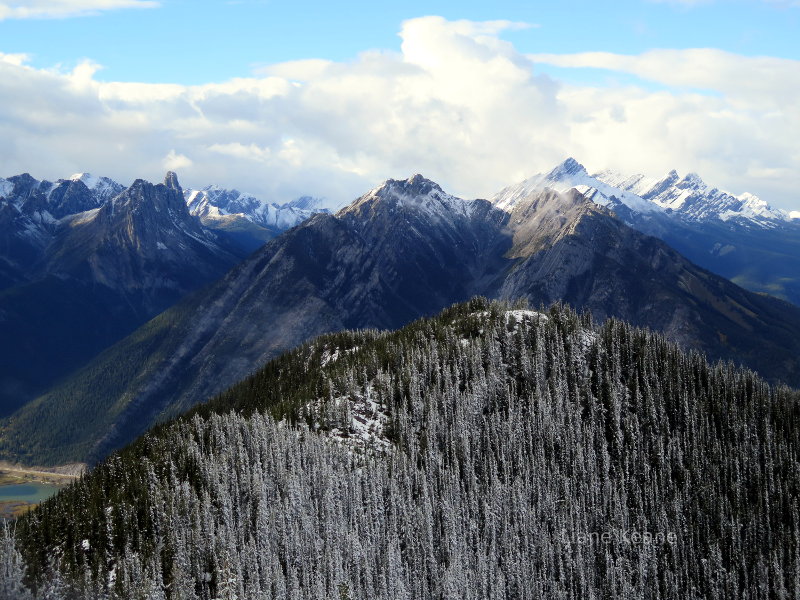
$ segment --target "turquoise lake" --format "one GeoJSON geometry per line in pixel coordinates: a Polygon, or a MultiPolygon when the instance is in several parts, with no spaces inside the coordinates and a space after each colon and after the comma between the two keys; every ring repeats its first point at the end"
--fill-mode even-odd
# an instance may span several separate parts
{"type": "Polygon", "coordinates": [[[28,483],[0,486],[0,501],[25,501],[31,503],[38,503],[54,495],[61,488],[55,485],[35,482],[28,483]]]}

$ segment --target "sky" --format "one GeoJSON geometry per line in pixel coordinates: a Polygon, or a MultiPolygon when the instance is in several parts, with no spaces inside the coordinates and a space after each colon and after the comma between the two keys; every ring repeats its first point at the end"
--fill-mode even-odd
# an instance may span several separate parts
{"type": "Polygon", "coordinates": [[[127,184],[137,177],[160,181],[166,170],[176,170],[185,188],[217,184],[281,203],[305,194],[325,198],[332,204],[346,203],[386,179],[421,173],[463,198],[484,197],[573,156],[592,172],[608,169],[659,177],[671,170],[699,173],[709,184],[736,193],[753,192],[776,207],[800,211],[800,0],[650,0],[526,2],[332,2],[265,0],[0,0],[0,177],[29,171],[36,178],[53,180],[86,170],[127,184]]]}

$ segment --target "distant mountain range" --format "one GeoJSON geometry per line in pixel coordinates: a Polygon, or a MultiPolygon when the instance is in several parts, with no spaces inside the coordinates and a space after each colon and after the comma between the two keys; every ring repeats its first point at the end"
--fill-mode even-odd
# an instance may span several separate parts
{"type": "MultiPolygon", "coordinates": [[[[645,233],[661,238],[694,262],[750,290],[770,294],[800,305],[800,223],[797,214],[773,208],[763,200],[749,193],[735,195],[709,186],[694,172],[681,178],[674,169],[661,179],[603,171],[592,175],[573,158],[568,158],[549,172],[535,175],[498,193],[492,201],[501,209],[512,205],[515,197],[547,188],[562,192],[575,188],[596,203],[610,209],[627,224],[645,233]]],[[[54,183],[35,180],[27,174],[0,180],[0,290],[24,279],[38,251],[49,242],[47,230],[64,217],[95,208],[126,188],[108,178],[80,173],[54,183]],[[21,212],[20,194],[38,197],[38,202],[28,203],[21,212]],[[88,190],[88,195],[75,182],[82,182],[88,190]]],[[[184,196],[191,215],[199,218],[205,228],[218,234],[240,253],[249,253],[284,231],[299,224],[317,212],[330,212],[331,202],[306,196],[284,204],[261,200],[252,195],[211,185],[200,189],[185,189],[184,196]]]]}
{"type": "MultiPolygon", "coordinates": [[[[335,214],[317,213],[266,244],[212,285],[194,293],[99,355],[96,359],[13,414],[3,425],[2,454],[29,462],[93,461],[132,439],[157,420],[177,414],[223,390],[281,352],[322,333],[349,328],[391,329],[476,295],[505,299],[524,298],[536,305],[562,301],[589,312],[599,321],[612,316],[661,331],[684,347],[700,349],[710,357],[739,361],[772,379],[800,386],[800,308],[780,300],[749,292],[687,260],[664,242],[633,229],[617,217],[621,208],[637,203],[641,215],[666,213],[654,203],[637,196],[624,197],[630,204],[615,203],[613,193],[602,207],[597,193],[572,187],[561,193],[540,182],[505,190],[493,200],[462,200],[446,193],[437,184],[418,175],[406,180],[388,180],[335,214]]],[[[561,171],[578,169],[569,160],[561,171]]],[[[164,190],[174,189],[169,175],[164,190]]]]}
{"type": "MultiPolygon", "coordinates": [[[[125,191],[126,187],[106,177],[96,177],[88,173],[79,173],[55,182],[36,180],[27,173],[0,180],[0,289],[39,278],[45,265],[53,240],[71,223],[92,221],[95,217],[94,210],[111,203],[114,198],[125,191]]],[[[190,215],[198,218],[205,229],[215,232],[242,251],[250,252],[267,240],[298,224],[316,212],[328,212],[322,200],[309,197],[303,197],[281,205],[260,200],[251,195],[214,186],[198,189],[181,190],[190,215]]],[[[175,214],[185,221],[185,210],[181,208],[175,214]]]]}
{"type": "Polygon", "coordinates": [[[795,221],[793,216],[785,211],[773,208],[756,196],[746,193],[736,196],[716,188],[710,188],[695,172],[682,177],[674,170],[661,179],[648,178],[640,174],[628,176],[609,170],[590,175],[584,166],[571,157],[547,173],[535,175],[519,184],[505,189],[495,196],[494,200],[502,209],[513,204],[515,199],[531,191],[547,187],[560,191],[575,188],[596,203],[614,209],[626,208],[631,211],[646,214],[658,214],[662,212],[677,217],[686,222],[705,223],[717,221],[737,223],[743,225],[772,228],[782,223],[795,221]]]}
{"type": "Polygon", "coordinates": [[[174,173],[168,174],[163,184],[153,185],[139,179],[127,188],[107,178],[82,173],[55,182],[39,181],[27,174],[0,180],[0,391],[0,416],[9,414],[85,362],[191,292],[219,278],[265,240],[311,215],[314,204],[307,199],[299,200],[306,208],[265,206],[260,212],[254,199],[241,207],[253,221],[232,213],[231,192],[186,191],[187,201],[174,173]],[[246,236],[237,231],[231,219],[243,220],[248,226],[246,236]]]}
{"type": "Polygon", "coordinates": [[[737,196],[707,185],[693,172],[681,178],[674,170],[661,179],[650,179],[641,175],[625,176],[608,170],[591,176],[580,163],[570,158],[547,173],[536,175],[497,194],[493,200],[498,207],[506,209],[512,206],[517,198],[524,197],[532,191],[547,188],[562,192],[575,188],[599,205],[607,207],[628,225],[643,232],[660,238],[694,262],[753,291],[771,294],[800,305],[800,222],[793,213],[774,208],[754,195],[746,193],[737,196]]]}
{"type": "Polygon", "coordinates": [[[321,200],[306,196],[281,205],[260,200],[251,195],[234,190],[227,190],[212,185],[199,190],[185,190],[184,195],[191,214],[200,218],[203,225],[233,238],[242,248],[251,251],[286,230],[299,224],[317,212],[329,212],[322,204],[321,200]]]}

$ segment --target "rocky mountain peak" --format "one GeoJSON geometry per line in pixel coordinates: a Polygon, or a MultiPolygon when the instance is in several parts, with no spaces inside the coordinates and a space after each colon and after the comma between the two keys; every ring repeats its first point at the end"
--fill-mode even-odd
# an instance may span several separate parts
{"type": "Polygon", "coordinates": [[[690,189],[701,190],[707,187],[705,183],[702,179],[697,173],[691,172],[686,175],[681,181],[675,184],[677,188],[686,189],[690,189]]]}
{"type": "Polygon", "coordinates": [[[98,178],[94,177],[91,173],[87,172],[80,172],[72,175],[65,179],[68,181],[77,182],[81,182],[89,188],[92,188],[94,183],[98,182],[98,178]]]}
{"type": "Polygon", "coordinates": [[[625,191],[600,179],[607,178],[611,181],[625,181],[629,185],[636,185],[637,181],[631,180],[609,170],[593,176],[588,173],[585,167],[573,158],[569,158],[547,173],[535,175],[518,184],[507,187],[493,197],[492,201],[500,210],[512,211],[517,203],[523,201],[529,196],[546,189],[550,189],[563,194],[573,188],[596,204],[603,206],[630,208],[643,212],[651,212],[659,209],[646,202],[634,193],[625,191]]]}
{"type": "Polygon", "coordinates": [[[168,173],[163,184],[154,184],[142,179],[136,179],[126,190],[114,197],[112,201],[102,206],[100,212],[115,220],[124,219],[136,215],[136,221],[159,221],[175,223],[181,223],[185,226],[198,231],[200,226],[191,216],[188,208],[183,198],[183,193],[174,173],[168,173]]]}
{"type": "Polygon", "coordinates": [[[106,177],[97,177],[88,172],[80,172],[72,175],[65,180],[59,180],[58,184],[64,181],[71,183],[81,184],[89,190],[96,200],[98,204],[103,204],[115,196],[123,191],[125,187],[113,180],[106,177]]]}
{"type": "Polygon", "coordinates": [[[681,179],[677,171],[673,169],[664,177],[658,181],[648,189],[642,190],[638,190],[643,198],[649,200],[654,197],[658,196],[676,185],[681,179]]]}
{"type": "Polygon", "coordinates": [[[59,219],[69,215],[73,215],[96,208],[100,205],[100,199],[95,197],[82,179],[69,179],[67,180],[59,180],[50,192],[47,210],[54,218],[59,219]]]}
{"type": "Polygon", "coordinates": [[[169,189],[176,190],[182,195],[182,190],[178,180],[177,173],[170,171],[166,173],[164,181],[164,185],[169,189]]]}
{"type": "MultiPolygon", "coordinates": [[[[285,204],[285,206],[302,210],[319,210],[323,200],[321,198],[317,198],[310,196],[302,196],[285,204]]],[[[322,211],[326,211],[328,209],[321,209],[322,211]]]]}
{"type": "Polygon", "coordinates": [[[370,214],[387,212],[392,213],[398,208],[413,212],[416,216],[435,221],[452,218],[456,215],[469,216],[473,203],[448,194],[436,183],[417,173],[405,180],[387,180],[337,213],[341,215],[350,214],[359,214],[363,216],[367,210],[370,214]]]}
{"type": "Polygon", "coordinates": [[[588,175],[586,168],[580,163],[572,157],[569,157],[547,174],[547,177],[553,179],[561,179],[565,177],[577,175],[588,175]]]}
{"type": "Polygon", "coordinates": [[[34,178],[27,172],[21,174],[9,177],[8,180],[13,182],[17,185],[24,186],[30,186],[34,185],[39,182],[34,178]]]}
{"type": "Polygon", "coordinates": [[[320,207],[318,199],[307,197],[300,198],[292,202],[279,205],[233,189],[224,189],[217,185],[211,185],[200,189],[186,189],[183,193],[185,202],[191,215],[199,217],[206,226],[229,228],[239,226],[231,224],[249,222],[259,228],[253,240],[257,247],[261,245],[257,240],[263,241],[297,225],[317,212],[330,212],[320,207]]]}
{"type": "Polygon", "coordinates": [[[436,183],[426,178],[420,174],[416,174],[405,180],[396,180],[390,179],[385,181],[376,191],[376,195],[380,195],[384,193],[414,197],[429,195],[432,192],[436,191],[444,193],[441,187],[436,183]]]}
{"type": "Polygon", "coordinates": [[[24,196],[29,194],[40,182],[34,178],[27,172],[22,174],[10,177],[6,180],[12,183],[14,187],[12,193],[14,196],[24,196]]]}

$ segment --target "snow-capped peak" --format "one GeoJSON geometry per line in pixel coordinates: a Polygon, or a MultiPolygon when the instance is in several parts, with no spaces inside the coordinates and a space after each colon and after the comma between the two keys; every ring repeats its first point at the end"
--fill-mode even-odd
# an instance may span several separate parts
{"type": "Polygon", "coordinates": [[[385,181],[380,185],[368,193],[377,196],[393,196],[401,200],[405,200],[417,198],[434,194],[438,196],[447,195],[437,183],[424,177],[420,174],[416,174],[405,180],[399,180],[389,179],[385,181]]]}
{"type": "Polygon", "coordinates": [[[733,219],[763,227],[774,227],[776,222],[790,220],[798,217],[772,207],[763,200],[752,194],[747,193],[736,195],[709,186],[697,173],[691,172],[682,177],[674,169],[658,180],[641,174],[627,175],[611,170],[605,170],[590,175],[582,164],[572,158],[568,158],[549,172],[536,175],[518,184],[504,189],[493,198],[493,203],[500,209],[511,211],[516,203],[538,190],[549,188],[562,193],[574,188],[597,204],[615,209],[623,205],[638,214],[666,211],[684,220],[699,222],[714,220],[728,221],[733,219]]]}
{"type": "Polygon", "coordinates": [[[720,213],[719,217],[723,220],[727,220],[731,218],[745,218],[754,221],[792,220],[791,214],[779,209],[775,209],[769,205],[766,201],[751,193],[746,192],[735,197],[742,203],[737,209],[729,209],[720,213]]]}
{"type": "Polygon", "coordinates": [[[750,193],[745,193],[737,196],[725,191],[710,187],[697,173],[690,173],[681,178],[674,169],[661,179],[653,180],[640,175],[626,177],[607,171],[596,174],[596,178],[623,191],[635,193],[648,202],[670,211],[684,220],[699,222],[711,220],[723,220],[738,219],[764,227],[773,226],[775,221],[786,221],[789,217],[785,212],[770,207],[765,201],[750,193]]]}
{"type": "Polygon", "coordinates": [[[86,187],[90,189],[94,189],[98,185],[100,178],[95,177],[90,173],[84,172],[80,173],[74,174],[67,178],[68,180],[75,181],[81,181],[86,187]]]}
{"type": "Polygon", "coordinates": [[[74,174],[67,178],[67,181],[81,181],[94,195],[100,203],[104,203],[123,191],[126,187],[107,177],[97,177],[87,172],[83,172],[74,174]]]}
{"type": "MultiPolygon", "coordinates": [[[[589,175],[585,167],[573,158],[569,158],[547,173],[535,175],[519,184],[507,188],[496,194],[492,201],[498,208],[510,212],[517,203],[535,192],[548,188],[563,194],[573,188],[597,204],[603,206],[613,205],[617,203],[623,204],[633,210],[644,213],[658,211],[658,207],[646,201],[634,192],[626,191],[602,181],[596,176],[589,175]]],[[[614,181],[622,177],[615,175],[614,181]]]]}
{"type": "Polygon", "coordinates": [[[547,174],[548,178],[555,180],[578,176],[587,176],[588,172],[584,166],[572,157],[569,157],[547,174]]]}
{"type": "Polygon", "coordinates": [[[459,214],[465,216],[470,216],[474,202],[462,199],[447,193],[436,183],[417,173],[405,180],[387,180],[340,211],[340,215],[357,210],[363,206],[389,202],[392,207],[399,207],[419,211],[432,217],[440,218],[446,215],[459,214]]]}
{"type": "Polygon", "coordinates": [[[281,205],[261,200],[250,194],[224,189],[217,185],[210,185],[200,189],[184,189],[184,198],[191,214],[202,219],[218,219],[227,215],[239,216],[265,228],[282,231],[295,226],[317,212],[323,212],[327,210],[314,205],[311,199],[305,198],[281,205]],[[302,208],[295,203],[313,206],[313,208],[302,208]]]}
{"type": "Polygon", "coordinates": [[[683,189],[705,190],[708,186],[697,173],[691,172],[681,179],[676,185],[676,187],[683,189]]]}

